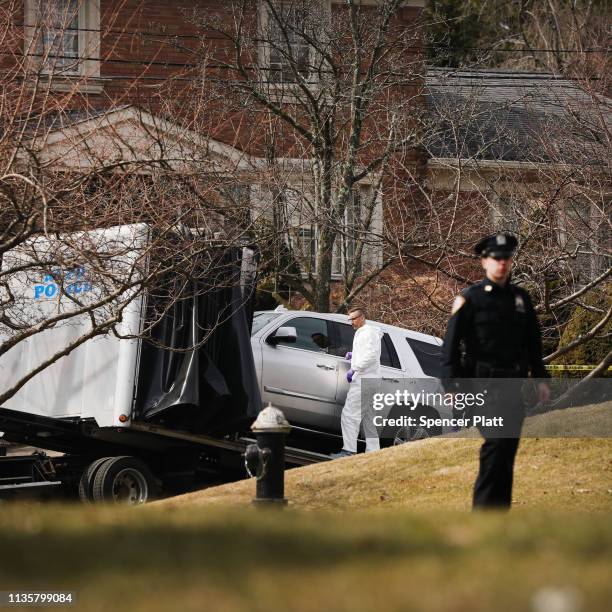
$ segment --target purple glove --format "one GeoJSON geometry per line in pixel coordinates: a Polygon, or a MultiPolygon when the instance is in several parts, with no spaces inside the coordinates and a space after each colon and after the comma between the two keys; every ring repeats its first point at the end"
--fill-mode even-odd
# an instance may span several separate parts
{"type": "Polygon", "coordinates": [[[350,361],[352,358],[352,352],[347,352],[345,356],[345,359],[350,361]]]}
{"type": "Polygon", "coordinates": [[[354,370],[351,369],[347,372],[346,377],[348,383],[352,383],[352,380],[355,373],[354,370]]]}

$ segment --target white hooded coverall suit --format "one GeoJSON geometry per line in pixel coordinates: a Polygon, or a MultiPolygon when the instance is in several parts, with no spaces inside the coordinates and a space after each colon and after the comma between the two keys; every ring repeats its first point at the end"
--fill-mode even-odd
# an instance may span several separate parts
{"type": "Polygon", "coordinates": [[[341,425],[343,437],[343,449],[353,453],[357,452],[357,440],[361,421],[363,416],[364,433],[366,440],[366,452],[377,450],[380,448],[378,435],[372,421],[371,411],[365,407],[363,415],[361,408],[361,378],[375,378],[380,381],[381,373],[380,369],[381,341],[383,332],[379,329],[366,323],[356,331],[353,341],[351,364],[351,368],[355,373],[352,379],[341,416],[341,425]]]}

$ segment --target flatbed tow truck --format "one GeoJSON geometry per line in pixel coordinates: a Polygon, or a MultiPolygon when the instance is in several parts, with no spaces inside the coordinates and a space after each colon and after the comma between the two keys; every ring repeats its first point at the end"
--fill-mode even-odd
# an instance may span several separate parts
{"type": "MultiPolygon", "coordinates": [[[[39,450],[26,454],[0,456],[0,500],[24,494],[29,495],[78,496],[84,501],[124,501],[128,503],[143,503],[164,493],[189,490],[210,477],[240,478],[246,475],[243,456],[246,446],[255,442],[254,438],[237,434],[221,438],[171,429],[147,423],[134,423],[128,428],[99,427],[91,420],[64,420],[0,408],[0,430],[5,431],[4,440],[50,451],[51,455],[39,450]],[[108,464],[102,476],[98,476],[102,464],[108,464]],[[118,465],[120,474],[112,465],[118,465]]],[[[310,451],[287,447],[285,454],[286,467],[302,466],[327,460],[329,456],[310,451]]]]}
{"type": "MultiPolygon", "coordinates": [[[[249,247],[225,247],[214,254],[214,265],[207,266],[213,282],[204,276],[192,281],[155,322],[148,335],[142,333],[150,311],[147,292],[134,298],[124,309],[117,331],[85,342],[32,378],[0,408],[0,440],[41,449],[28,454],[0,456],[0,499],[21,493],[78,495],[84,502],[142,503],[159,496],[192,489],[211,480],[236,479],[245,476],[243,452],[252,441],[249,427],[262,408],[250,343],[256,270],[256,251],[249,247]]],[[[1,385],[8,389],[31,369],[74,340],[76,332],[88,330],[89,316],[78,314],[65,325],[57,325],[19,343],[0,356],[1,385]]],[[[19,308],[38,322],[52,315],[60,302],[64,309],[72,306],[54,285],[61,283],[62,270],[48,273],[42,265],[40,271],[10,278],[12,295],[19,296],[19,308]]],[[[124,267],[129,267],[150,244],[152,234],[145,223],[91,231],[95,241],[121,245],[124,267]]],[[[305,465],[329,459],[326,455],[289,447],[284,457],[287,467],[305,465]]],[[[6,253],[2,261],[3,271],[10,265],[20,269],[34,247],[6,253]]],[[[66,271],[66,276],[83,279],[82,289],[97,292],[96,280],[82,268],[66,271]]],[[[36,238],[38,250],[51,250],[45,236],[36,238]]],[[[0,328],[0,338],[11,333],[0,328]]]]}

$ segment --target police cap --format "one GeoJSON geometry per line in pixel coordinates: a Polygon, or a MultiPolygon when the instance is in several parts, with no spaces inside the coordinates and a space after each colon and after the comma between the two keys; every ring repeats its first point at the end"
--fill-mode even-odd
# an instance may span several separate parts
{"type": "Polygon", "coordinates": [[[518,244],[517,240],[512,234],[500,232],[483,238],[475,245],[474,252],[481,257],[512,257],[518,244]]]}

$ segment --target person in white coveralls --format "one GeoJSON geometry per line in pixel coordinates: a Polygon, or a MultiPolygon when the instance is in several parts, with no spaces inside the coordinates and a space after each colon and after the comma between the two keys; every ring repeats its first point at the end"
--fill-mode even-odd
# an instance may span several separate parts
{"type": "Polygon", "coordinates": [[[379,450],[380,446],[377,432],[374,426],[370,412],[371,407],[366,407],[362,416],[361,397],[361,379],[366,378],[374,378],[380,380],[381,339],[384,333],[378,328],[367,324],[364,312],[360,308],[349,311],[348,318],[356,332],[353,341],[352,352],[347,353],[346,358],[351,360],[351,366],[347,374],[347,380],[350,385],[341,416],[341,425],[343,437],[343,447],[341,451],[332,455],[332,459],[354,455],[357,451],[357,441],[360,425],[363,416],[363,425],[366,442],[366,452],[379,450]]]}

